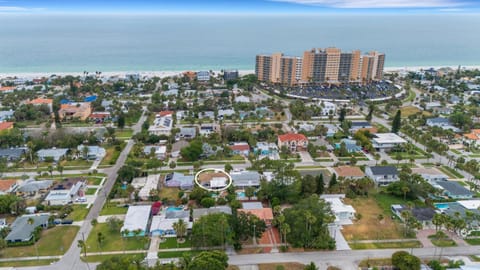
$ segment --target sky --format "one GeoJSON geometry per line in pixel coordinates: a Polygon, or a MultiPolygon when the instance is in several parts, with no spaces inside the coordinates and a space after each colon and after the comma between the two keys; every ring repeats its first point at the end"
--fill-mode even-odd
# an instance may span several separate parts
{"type": "Polygon", "coordinates": [[[95,13],[130,14],[158,13],[165,14],[277,14],[356,13],[435,13],[480,13],[480,0],[150,0],[67,0],[0,0],[0,14],[11,13],[35,13],[44,14],[57,13],[61,14],[66,13],[95,14],[95,13]]]}

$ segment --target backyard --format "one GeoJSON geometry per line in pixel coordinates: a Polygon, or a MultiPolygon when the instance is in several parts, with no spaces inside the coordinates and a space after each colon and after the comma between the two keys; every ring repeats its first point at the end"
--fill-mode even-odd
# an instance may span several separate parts
{"type": "Polygon", "coordinates": [[[97,223],[93,228],[87,240],[87,252],[117,251],[128,250],[143,250],[148,247],[149,238],[143,237],[129,237],[125,238],[121,237],[120,231],[111,231],[107,223],[97,223]],[[98,239],[98,233],[100,233],[104,236],[104,240],[99,246],[98,239]]]}
{"type": "MultiPolygon", "coordinates": [[[[38,256],[44,256],[63,255],[69,248],[80,227],[74,226],[56,226],[56,227],[45,230],[42,231],[40,239],[38,240],[36,244],[38,251],[38,256]]],[[[1,254],[3,258],[20,257],[32,257],[36,256],[36,252],[34,244],[29,246],[9,247],[4,249],[1,254]]]]}
{"type": "Polygon", "coordinates": [[[67,219],[71,219],[75,221],[79,221],[84,220],[89,211],[85,204],[75,204],[73,205],[72,206],[73,210],[67,217],[67,219]]]}

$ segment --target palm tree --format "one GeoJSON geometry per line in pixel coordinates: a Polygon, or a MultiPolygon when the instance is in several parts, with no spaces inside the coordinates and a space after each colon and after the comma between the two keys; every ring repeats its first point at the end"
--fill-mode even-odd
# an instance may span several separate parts
{"type": "Polygon", "coordinates": [[[60,165],[57,165],[56,170],[57,168],[57,171],[61,174],[59,175],[63,176],[63,173],[64,167],[60,165]]]}
{"type": "Polygon", "coordinates": [[[172,226],[176,233],[178,242],[184,242],[185,239],[184,238],[186,234],[187,229],[187,225],[184,221],[183,219],[179,219],[177,222],[173,223],[173,225],[172,226]]]}
{"type": "Polygon", "coordinates": [[[406,199],[406,195],[409,191],[410,193],[410,188],[406,186],[404,186],[401,188],[404,195],[404,202],[406,199]]]}
{"type": "Polygon", "coordinates": [[[34,224],[35,222],[33,218],[31,216],[27,221],[28,224],[34,227],[34,229],[32,233],[33,241],[36,252],[37,257],[37,261],[39,258],[38,249],[36,243],[36,237],[37,229],[34,224]]]}
{"type": "Polygon", "coordinates": [[[98,232],[97,235],[97,242],[100,249],[101,251],[101,246],[105,240],[105,236],[101,233],[103,232],[98,232]]]}
{"type": "Polygon", "coordinates": [[[81,240],[78,240],[77,246],[80,248],[82,249],[80,250],[84,253],[84,257],[86,257],[87,256],[86,251],[87,251],[86,249],[86,245],[85,241],[81,240]]]}
{"type": "Polygon", "coordinates": [[[289,224],[285,223],[280,227],[282,228],[280,228],[282,235],[283,233],[283,238],[285,246],[286,248],[288,244],[287,241],[287,234],[290,233],[291,230],[289,224]]]}
{"type": "Polygon", "coordinates": [[[305,266],[304,270],[317,270],[319,269],[314,262],[311,262],[309,265],[305,266]]]}
{"type": "MultiPolygon", "coordinates": [[[[310,238],[311,229],[312,225],[316,222],[316,218],[310,211],[306,211],[305,216],[306,221],[306,225],[307,237],[310,238]]],[[[308,240],[310,240],[309,238],[308,240]]]]}

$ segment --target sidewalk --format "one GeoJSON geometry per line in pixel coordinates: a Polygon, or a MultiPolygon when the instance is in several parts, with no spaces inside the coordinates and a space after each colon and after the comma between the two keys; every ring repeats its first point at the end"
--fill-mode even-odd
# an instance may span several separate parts
{"type": "MultiPolygon", "coordinates": [[[[4,258],[0,259],[0,262],[20,261],[26,261],[37,260],[37,259],[36,255],[35,257],[20,257],[4,258]]],[[[60,256],[40,256],[39,255],[38,260],[46,260],[61,259],[62,257],[62,255],[58,255],[60,256]]]]}

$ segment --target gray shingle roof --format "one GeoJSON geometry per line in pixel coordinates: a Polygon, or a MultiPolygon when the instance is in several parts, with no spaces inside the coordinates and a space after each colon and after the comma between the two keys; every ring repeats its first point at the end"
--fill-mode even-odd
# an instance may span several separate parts
{"type": "Polygon", "coordinates": [[[2,148],[4,149],[0,149],[0,158],[5,158],[11,160],[16,160],[20,159],[23,154],[24,153],[26,152],[26,148],[2,148]]]}
{"type": "Polygon", "coordinates": [[[439,181],[436,183],[451,194],[449,195],[458,196],[469,196],[473,194],[467,189],[458,183],[457,182],[449,181],[439,181]]]}
{"type": "Polygon", "coordinates": [[[190,215],[189,211],[180,210],[178,211],[167,211],[165,215],[165,218],[168,219],[181,219],[188,218],[190,215]]]}
{"type": "Polygon", "coordinates": [[[29,241],[35,228],[41,226],[46,227],[48,223],[49,215],[47,214],[40,215],[24,215],[18,218],[12,223],[11,228],[11,232],[6,236],[5,240],[12,242],[23,241],[21,242],[29,241]],[[29,225],[28,221],[31,217],[35,223],[29,225]]]}
{"type": "Polygon", "coordinates": [[[193,219],[197,219],[201,217],[202,216],[210,214],[219,213],[232,214],[232,211],[230,207],[228,206],[215,206],[217,207],[205,208],[193,209],[193,214],[192,212],[193,219]]]}
{"type": "Polygon", "coordinates": [[[374,176],[375,175],[397,175],[398,173],[398,171],[396,167],[392,166],[372,166],[370,168],[374,176]]]}

